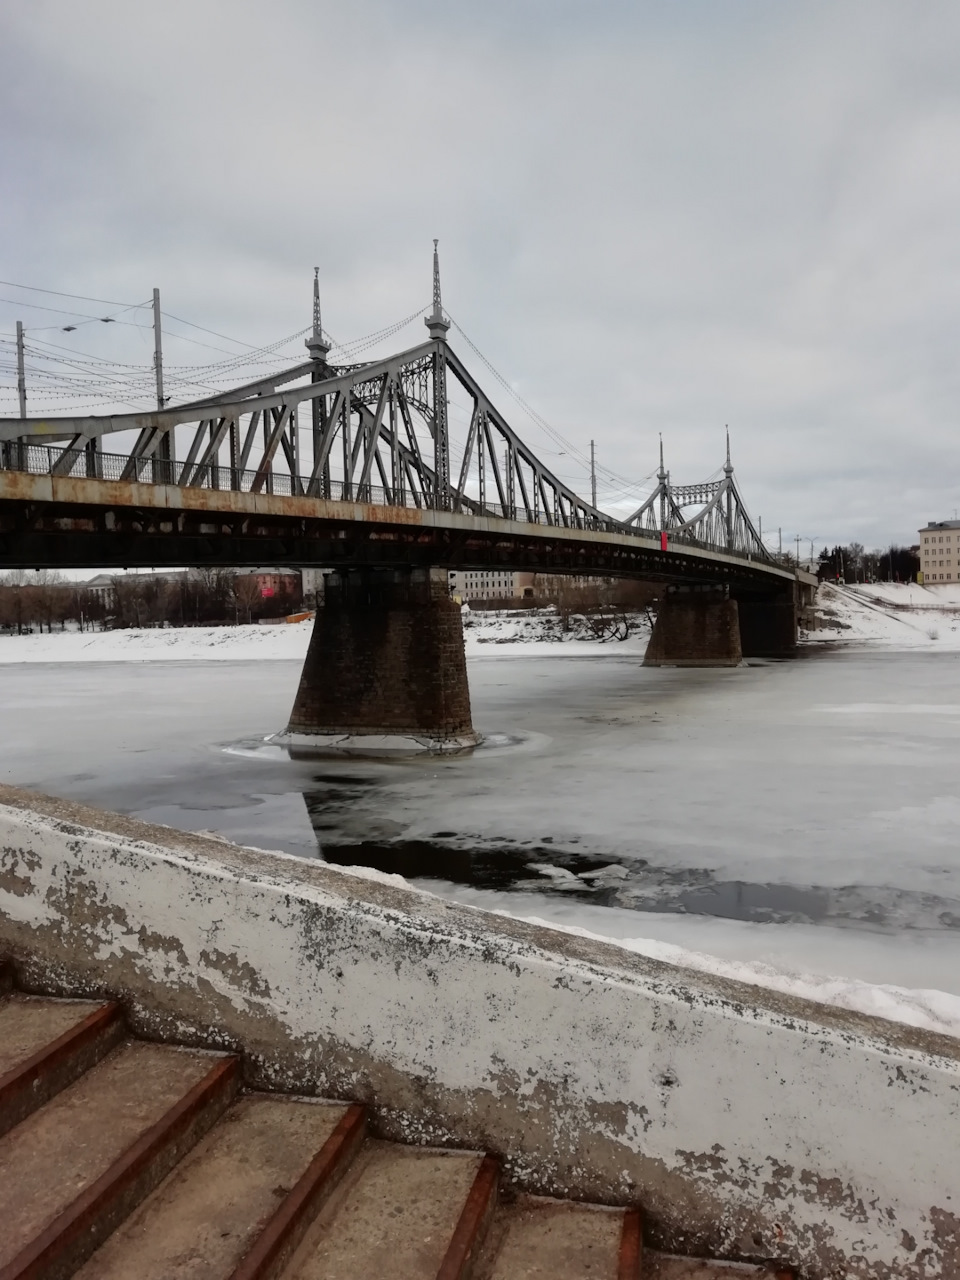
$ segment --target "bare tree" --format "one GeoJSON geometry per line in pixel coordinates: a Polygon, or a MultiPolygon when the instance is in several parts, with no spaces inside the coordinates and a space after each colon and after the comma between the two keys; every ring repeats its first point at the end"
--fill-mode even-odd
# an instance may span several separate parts
{"type": "Polygon", "coordinates": [[[252,620],[252,610],[261,603],[261,592],[255,576],[248,574],[238,574],[233,577],[232,590],[235,603],[239,611],[244,612],[248,625],[252,620]]]}

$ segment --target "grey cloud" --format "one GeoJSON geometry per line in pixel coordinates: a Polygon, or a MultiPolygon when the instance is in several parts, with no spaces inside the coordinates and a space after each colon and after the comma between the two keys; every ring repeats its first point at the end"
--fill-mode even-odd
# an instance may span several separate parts
{"type": "MultiPolygon", "coordinates": [[[[582,448],[595,437],[602,460],[624,477],[639,480],[654,468],[659,430],[675,477],[699,479],[720,465],[727,421],[746,498],[766,524],[825,542],[911,540],[918,525],[957,506],[955,456],[960,187],[959,11],[945,3],[728,3],[262,4],[171,0],[159,7],[40,0],[4,17],[10,33],[0,52],[5,117],[16,122],[2,146],[4,279],[138,301],[157,283],[173,313],[259,344],[306,324],[311,267],[322,266],[325,320],[341,338],[376,330],[428,300],[430,238],[442,237],[445,300],[455,317],[530,403],[582,448]]],[[[518,428],[566,475],[586,487],[581,467],[507,403],[518,428]]],[[[138,359],[145,339],[133,331],[89,340],[125,342],[138,359]]],[[[0,329],[10,329],[17,309],[3,305],[0,329]]]]}

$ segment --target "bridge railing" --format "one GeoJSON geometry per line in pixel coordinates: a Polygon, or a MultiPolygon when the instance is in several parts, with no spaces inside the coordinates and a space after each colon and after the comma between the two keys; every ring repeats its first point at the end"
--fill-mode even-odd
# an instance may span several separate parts
{"type": "MultiPolygon", "coordinates": [[[[358,484],[335,479],[315,480],[270,468],[269,472],[212,464],[201,464],[158,457],[139,458],[126,454],[111,454],[97,450],[11,442],[0,446],[0,469],[36,475],[197,488],[210,491],[257,492],[286,497],[303,496],[335,501],[363,503],[380,507],[424,507],[430,505],[422,492],[412,488],[393,490],[380,486],[358,484]]],[[[472,500],[465,507],[466,514],[551,527],[587,529],[658,541],[661,533],[612,520],[588,522],[568,515],[561,523],[552,513],[540,511],[532,522],[527,512],[472,500]]],[[[692,531],[669,531],[669,544],[728,554],[727,547],[698,539],[692,531]]],[[[757,557],[740,554],[740,558],[752,560],[757,557]]]]}

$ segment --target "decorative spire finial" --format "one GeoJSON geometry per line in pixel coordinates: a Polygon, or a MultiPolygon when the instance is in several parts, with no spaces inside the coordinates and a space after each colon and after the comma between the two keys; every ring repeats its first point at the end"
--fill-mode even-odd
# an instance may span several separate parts
{"type": "Polygon", "coordinates": [[[658,478],[661,483],[666,479],[666,474],[664,466],[664,455],[662,433],[659,433],[659,456],[660,460],[659,465],[658,478]]]}
{"type": "Polygon", "coordinates": [[[725,475],[732,475],[733,471],[733,467],[731,462],[730,445],[730,439],[729,426],[726,426],[726,458],[724,468],[725,475]]]}
{"type": "Polygon", "coordinates": [[[450,326],[448,321],[444,317],[442,307],[438,247],[438,239],[434,238],[433,242],[434,246],[433,263],[433,309],[431,315],[424,320],[432,338],[444,339],[450,326]]]}
{"type": "Polygon", "coordinates": [[[315,274],[313,288],[313,307],[312,330],[311,337],[304,342],[312,359],[319,361],[324,361],[330,349],[330,344],[324,341],[322,330],[319,288],[319,267],[315,267],[315,274]]]}

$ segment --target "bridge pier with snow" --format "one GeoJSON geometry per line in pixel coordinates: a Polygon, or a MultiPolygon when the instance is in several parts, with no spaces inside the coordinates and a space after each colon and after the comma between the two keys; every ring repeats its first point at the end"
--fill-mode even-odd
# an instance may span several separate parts
{"type": "Polygon", "coordinates": [[[657,617],[643,663],[649,666],[738,666],[742,658],[737,603],[722,586],[668,587],[660,603],[657,617]]]}
{"type": "Polygon", "coordinates": [[[797,592],[789,588],[776,594],[739,593],[723,585],[669,585],[660,603],[657,619],[644,660],[647,666],[737,666],[744,657],[788,658],[796,655],[798,617],[797,592]]]}
{"type": "Polygon", "coordinates": [[[361,749],[456,751],[476,745],[477,737],[473,732],[460,607],[450,599],[446,570],[431,568],[406,570],[350,569],[327,575],[323,608],[319,609],[285,739],[293,754],[361,749]]]}

